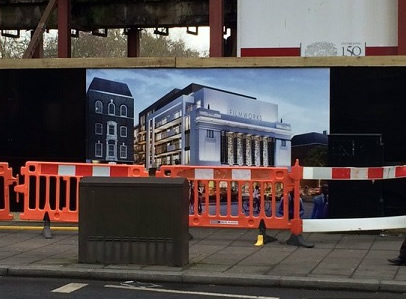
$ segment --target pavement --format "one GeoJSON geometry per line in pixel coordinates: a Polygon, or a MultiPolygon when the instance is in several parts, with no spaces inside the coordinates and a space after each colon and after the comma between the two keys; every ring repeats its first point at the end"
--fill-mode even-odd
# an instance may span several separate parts
{"type": "Polygon", "coordinates": [[[189,242],[189,263],[182,267],[143,265],[116,265],[84,264],[78,262],[78,229],[70,226],[51,226],[51,238],[45,238],[46,234],[42,231],[43,223],[21,223],[13,221],[1,223],[0,230],[0,275],[5,276],[51,277],[80,279],[117,280],[130,280],[154,282],[169,282],[280,287],[359,290],[376,292],[383,291],[401,293],[406,292],[406,266],[393,266],[387,262],[387,258],[397,257],[405,233],[400,231],[350,233],[308,233],[302,235],[305,241],[314,245],[313,249],[293,246],[286,243],[290,236],[290,231],[266,230],[266,234],[278,239],[262,246],[254,246],[259,230],[222,228],[189,228],[192,238],[189,242]]]}

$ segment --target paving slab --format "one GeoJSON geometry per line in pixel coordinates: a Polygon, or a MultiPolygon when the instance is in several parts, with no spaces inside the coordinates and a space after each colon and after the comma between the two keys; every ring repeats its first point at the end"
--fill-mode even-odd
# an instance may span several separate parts
{"type": "Polygon", "coordinates": [[[117,280],[123,279],[205,283],[292,287],[343,288],[355,290],[406,292],[406,267],[390,265],[386,260],[397,255],[404,238],[403,234],[358,233],[303,233],[304,240],[315,244],[314,249],[287,245],[286,241],[290,235],[289,231],[268,230],[267,234],[277,238],[277,241],[260,246],[254,246],[258,231],[247,229],[220,229],[190,228],[190,232],[193,237],[189,242],[189,263],[182,267],[172,267],[156,265],[118,265],[86,264],[78,262],[78,231],[52,231],[52,239],[45,239],[40,230],[10,230],[0,231],[0,275],[58,277],[117,280]]]}

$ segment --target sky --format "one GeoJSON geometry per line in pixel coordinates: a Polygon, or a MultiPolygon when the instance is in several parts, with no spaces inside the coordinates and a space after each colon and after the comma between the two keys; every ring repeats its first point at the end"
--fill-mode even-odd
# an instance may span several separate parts
{"type": "Polygon", "coordinates": [[[284,123],[291,124],[292,135],[314,132],[323,133],[323,131],[329,132],[329,68],[221,68],[199,69],[169,69],[164,68],[158,69],[140,69],[87,69],[86,90],[94,77],[115,81],[127,84],[134,98],[135,114],[135,124],[138,124],[138,114],[150,105],[175,88],[183,89],[191,83],[195,83],[253,97],[260,101],[273,103],[278,105],[278,119],[282,119],[284,123]]]}

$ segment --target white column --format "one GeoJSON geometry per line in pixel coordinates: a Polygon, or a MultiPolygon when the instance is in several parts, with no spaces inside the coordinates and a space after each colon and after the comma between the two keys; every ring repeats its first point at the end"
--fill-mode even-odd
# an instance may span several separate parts
{"type": "Polygon", "coordinates": [[[247,136],[246,139],[246,151],[247,165],[250,166],[252,165],[251,154],[251,138],[252,138],[251,136],[247,136]]]}
{"type": "Polygon", "coordinates": [[[259,166],[260,164],[260,154],[259,141],[259,137],[255,137],[255,166],[259,166]]]}
{"type": "Polygon", "coordinates": [[[239,166],[242,166],[243,164],[242,146],[242,135],[240,132],[237,136],[237,162],[239,166]]]}
{"type": "Polygon", "coordinates": [[[268,139],[267,137],[263,137],[263,163],[264,161],[263,165],[265,166],[268,166],[268,139]]]}
{"type": "Polygon", "coordinates": [[[234,154],[233,145],[233,133],[227,132],[228,150],[228,163],[229,165],[233,165],[234,161],[233,152],[234,154]]]}

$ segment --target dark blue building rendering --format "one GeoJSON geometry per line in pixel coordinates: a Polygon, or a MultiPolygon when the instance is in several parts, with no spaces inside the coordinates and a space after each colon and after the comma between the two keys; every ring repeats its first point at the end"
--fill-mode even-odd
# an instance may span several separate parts
{"type": "Polygon", "coordinates": [[[133,163],[134,151],[133,147],[134,137],[134,99],[127,85],[123,83],[117,82],[95,77],[92,81],[87,92],[87,161],[99,162],[133,163]]]}

